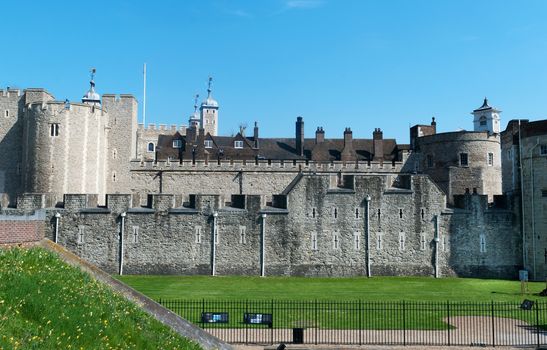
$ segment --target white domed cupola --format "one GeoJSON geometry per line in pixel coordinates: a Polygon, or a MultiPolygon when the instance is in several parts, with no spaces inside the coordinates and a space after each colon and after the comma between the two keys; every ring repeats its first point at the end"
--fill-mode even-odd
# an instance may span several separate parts
{"type": "Polygon", "coordinates": [[[486,131],[490,133],[500,133],[500,115],[501,111],[493,107],[488,104],[488,100],[485,96],[484,101],[482,106],[476,109],[471,113],[474,117],[474,131],[486,131]]]}
{"type": "Polygon", "coordinates": [[[100,96],[95,90],[94,76],[96,72],[97,71],[94,67],[91,71],[91,75],[90,86],[89,90],[86,92],[82,99],[82,102],[88,104],[100,106],[101,102],[100,100],[100,96]]]}

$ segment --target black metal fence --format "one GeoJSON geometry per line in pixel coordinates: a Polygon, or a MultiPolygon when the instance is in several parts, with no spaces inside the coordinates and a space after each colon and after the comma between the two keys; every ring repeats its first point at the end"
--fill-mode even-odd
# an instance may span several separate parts
{"type": "Polygon", "coordinates": [[[160,304],[229,343],[264,344],[291,343],[360,345],[368,344],[387,345],[413,345],[538,346],[547,344],[547,303],[542,301],[525,304],[509,302],[484,302],[478,303],[456,302],[419,302],[411,301],[389,302],[351,301],[328,301],[248,300],[228,301],[206,300],[160,300],[160,304]]]}

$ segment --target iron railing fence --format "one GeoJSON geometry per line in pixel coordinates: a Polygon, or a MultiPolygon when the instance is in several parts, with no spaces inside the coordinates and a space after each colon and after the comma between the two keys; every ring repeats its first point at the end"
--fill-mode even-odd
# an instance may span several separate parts
{"type": "Polygon", "coordinates": [[[303,343],[311,344],[378,345],[428,345],[443,346],[447,345],[476,346],[539,346],[547,344],[547,302],[537,301],[527,307],[520,303],[510,302],[421,302],[414,301],[382,302],[357,300],[353,301],[328,301],[324,300],[302,301],[280,300],[171,300],[159,299],[159,303],[226,342],[252,344],[303,343]]]}

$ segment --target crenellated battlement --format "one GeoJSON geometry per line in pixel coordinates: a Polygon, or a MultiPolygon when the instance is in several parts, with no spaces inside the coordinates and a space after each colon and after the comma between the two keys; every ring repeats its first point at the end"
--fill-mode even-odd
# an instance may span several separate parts
{"type": "Polygon", "coordinates": [[[183,124],[177,126],[176,124],[170,124],[172,125],[168,126],[165,124],[161,124],[157,125],[153,123],[151,123],[146,126],[144,124],[140,123],[138,125],[138,131],[169,131],[174,133],[178,131],[183,133],[187,129],[187,125],[183,124]]]}
{"type": "Polygon", "coordinates": [[[100,111],[106,113],[106,110],[100,106],[92,105],[84,103],[78,102],[53,101],[52,101],[35,101],[27,104],[26,108],[35,111],[51,110],[52,112],[55,108],[55,112],[64,111],[75,111],[79,110],[81,111],[88,110],[94,113],[97,111],[100,111]]]}
{"type": "Polygon", "coordinates": [[[21,96],[21,90],[16,88],[11,88],[7,87],[6,89],[0,89],[0,98],[6,98],[10,99],[13,98],[17,98],[21,96]]]}
{"type": "MultiPolygon", "coordinates": [[[[54,194],[50,193],[26,193],[17,197],[16,206],[12,208],[8,208],[9,197],[4,193],[0,193],[0,209],[9,213],[10,210],[17,212],[31,212],[43,209],[51,209],[72,212],[95,210],[99,213],[121,213],[129,211],[133,212],[150,213],[172,212],[201,213],[210,214],[215,211],[222,210],[234,211],[238,209],[258,212],[266,205],[265,197],[261,195],[251,195],[233,194],[228,199],[221,195],[213,194],[189,194],[189,202],[183,202],[184,196],[180,194],[161,194],[155,193],[147,195],[147,204],[143,206],[139,205],[140,199],[138,194],[106,194],[105,206],[98,205],[100,197],[96,194],[64,194],[62,202],[56,202],[54,194]]],[[[286,204],[282,208],[286,210],[286,204]]]]}
{"type": "Polygon", "coordinates": [[[109,103],[124,102],[128,100],[135,100],[136,102],[136,98],[131,94],[103,94],[102,96],[103,104],[106,100],[109,103]]]}
{"type": "Polygon", "coordinates": [[[399,172],[403,169],[404,162],[360,161],[351,162],[335,161],[328,162],[297,160],[292,161],[274,160],[208,160],[210,161],[200,160],[195,161],[174,159],[172,160],[164,161],[142,160],[144,161],[135,160],[131,161],[130,168],[131,171],[143,171],[147,170],[154,171],[180,171],[184,170],[205,171],[223,170],[238,171],[244,170],[249,171],[289,171],[293,172],[304,171],[347,171],[370,172],[399,172]]]}

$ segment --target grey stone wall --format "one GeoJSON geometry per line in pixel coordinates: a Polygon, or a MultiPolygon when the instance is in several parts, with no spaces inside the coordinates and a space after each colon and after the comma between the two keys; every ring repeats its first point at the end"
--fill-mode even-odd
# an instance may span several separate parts
{"type": "Polygon", "coordinates": [[[366,276],[366,197],[370,195],[369,226],[371,275],[417,275],[434,276],[437,265],[440,276],[515,277],[521,257],[518,231],[514,230],[514,218],[510,209],[490,208],[486,195],[467,195],[458,200],[459,208],[449,209],[445,208],[445,194],[425,175],[415,175],[365,174],[346,174],[340,186],[334,175],[308,173],[298,176],[283,195],[277,196],[273,206],[264,206],[264,196],[236,196],[231,198],[231,206],[226,206],[219,195],[192,195],[186,206],[181,206],[181,197],[173,195],[151,195],[147,207],[132,207],[132,195],[107,195],[107,207],[94,207],[94,196],[69,195],[63,208],[47,210],[47,235],[54,236],[54,212],[61,213],[59,242],[83,258],[112,273],[120,273],[122,245],[120,234],[123,220],[123,272],[135,274],[211,274],[213,270],[220,275],[260,275],[263,261],[265,275],[326,276],[366,276]],[[486,243],[481,251],[481,234],[486,243]],[[266,252],[262,260],[262,243],[266,252]],[[216,241],[213,237],[216,222],[216,241]]]}
{"type": "Polygon", "coordinates": [[[21,190],[21,140],[23,136],[22,118],[21,118],[24,105],[24,95],[18,90],[0,90],[0,188],[0,192],[8,194],[14,205],[16,196],[21,190]]]}
{"type": "Polygon", "coordinates": [[[128,193],[130,181],[129,170],[129,162],[136,158],[137,150],[137,143],[136,139],[137,135],[137,100],[131,95],[120,95],[106,94],[102,96],[102,102],[103,108],[109,113],[108,126],[107,143],[105,161],[107,170],[105,175],[106,187],[108,193],[116,193],[114,192],[128,193]]]}

